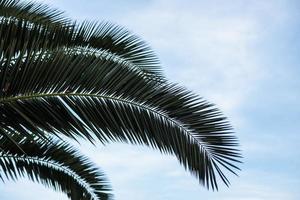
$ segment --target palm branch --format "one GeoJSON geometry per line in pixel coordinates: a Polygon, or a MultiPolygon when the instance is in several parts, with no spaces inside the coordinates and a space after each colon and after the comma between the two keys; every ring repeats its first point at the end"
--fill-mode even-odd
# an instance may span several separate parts
{"type": "MultiPolygon", "coordinates": [[[[11,140],[4,136],[1,136],[0,141],[0,177],[4,182],[4,176],[8,179],[16,180],[21,177],[27,177],[31,180],[65,193],[73,200],[97,200],[112,199],[111,188],[103,172],[100,171],[89,159],[82,155],[70,145],[65,142],[60,142],[56,140],[51,140],[51,142],[47,143],[29,140],[19,134],[14,133],[12,137],[22,149],[22,152],[15,144],[14,146],[11,140]]],[[[2,134],[3,129],[0,129],[2,134]]]]}
{"type": "Polygon", "coordinates": [[[141,40],[123,28],[109,23],[89,23],[77,24],[62,16],[59,12],[35,3],[28,4],[6,0],[1,5],[0,41],[1,63],[0,79],[1,83],[0,94],[0,109],[2,120],[0,127],[7,131],[8,138],[11,134],[8,128],[23,134],[28,138],[33,137],[44,139],[52,135],[64,135],[74,139],[82,137],[92,142],[99,141],[103,143],[118,141],[135,144],[142,144],[176,156],[182,165],[198,178],[201,184],[217,189],[217,175],[227,186],[229,182],[223,171],[228,170],[236,175],[237,165],[241,156],[237,148],[238,142],[228,121],[216,107],[184,88],[169,82],[162,76],[157,59],[152,50],[141,40]]]}
{"type": "Polygon", "coordinates": [[[89,49],[94,49],[109,54],[119,60],[126,61],[134,67],[136,67],[143,71],[153,79],[163,79],[158,59],[149,46],[137,36],[133,34],[129,31],[122,27],[108,22],[94,23],[86,21],[80,24],[65,17],[63,12],[50,8],[46,5],[38,3],[28,2],[22,2],[14,0],[0,0],[0,16],[2,16],[0,30],[5,33],[6,44],[4,44],[3,51],[7,48],[11,48],[11,42],[15,40],[17,42],[14,46],[13,53],[26,49],[26,51],[39,50],[47,48],[50,49],[65,47],[63,48],[80,48],[85,47],[89,49]]]}

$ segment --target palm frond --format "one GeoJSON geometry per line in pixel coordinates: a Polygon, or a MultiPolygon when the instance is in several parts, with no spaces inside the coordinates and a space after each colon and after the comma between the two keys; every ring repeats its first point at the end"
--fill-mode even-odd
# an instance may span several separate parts
{"type": "Polygon", "coordinates": [[[8,80],[9,86],[5,91],[0,100],[0,109],[3,114],[3,123],[21,132],[36,133],[43,135],[43,130],[51,133],[58,132],[74,138],[80,136],[92,141],[96,138],[103,142],[114,141],[130,142],[134,144],[145,144],[166,153],[170,153],[176,155],[179,161],[207,187],[217,188],[216,173],[228,186],[229,182],[220,168],[222,167],[234,173],[238,167],[234,164],[239,162],[240,153],[236,148],[238,142],[232,134],[231,127],[219,110],[207,102],[186,90],[173,84],[161,84],[145,78],[141,72],[133,68],[128,67],[126,63],[116,62],[108,57],[99,57],[84,53],[66,53],[58,51],[36,56],[32,56],[25,61],[16,61],[12,75],[13,79],[8,80]]]}
{"type": "MultiPolygon", "coordinates": [[[[3,136],[0,137],[0,176],[4,181],[3,176],[6,176],[6,178],[15,180],[21,177],[27,177],[31,180],[65,193],[73,200],[93,200],[112,199],[111,188],[104,174],[89,161],[89,159],[83,156],[71,146],[65,142],[59,142],[56,140],[46,143],[42,142],[42,143],[37,140],[33,141],[27,139],[20,134],[12,133],[8,131],[10,135],[22,150],[22,151],[10,140],[3,136]]],[[[1,132],[2,134],[5,128],[1,128],[1,132]]]]}
{"type": "Polygon", "coordinates": [[[66,52],[71,48],[79,48],[84,47],[89,50],[93,49],[113,55],[117,59],[128,62],[135,66],[146,73],[153,79],[159,80],[163,78],[159,61],[155,54],[145,42],[135,35],[123,27],[107,22],[95,23],[89,22],[77,23],[68,19],[63,16],[62,12],[50,8],[46,5],[38,3],[25,3],[13,0],[2,0],[0,3],[0,22],[0,38],[5,38],[5,44],[3,48],[4,52],[9,46],[9,52],[15,54],[26,50],[27,52],[57,48],[66,48],[66,52]]]}
{"type": "MultiPolygon", "coordinates": [[[[203,185],[217,189],[217,175],[227,186],[229,182],[222,169],[225,169],[235,174],[241,155],[237,148],[238,142],[232,133],[232,129],[229,123],[219,110],[213,105],[183,88],[167,82],[162,76],[158,60],[147,44],[127,30],[121,27],[107,22],[97,23],[84,22],[80,24],[70,21],[59,12],[41,4],[29,3],[20,3],[19,1],[5,0],[0,3],[0,70],[0,104],[1,122],[0,126],[4,136],[12,142],[14,141],[6,131],[16,131],[31,139],[47,139],[49,135],[54,134],[58,136],[62,134],[74,139],[81,137],[93,142],[97,139],[104,143],[111,141],[120,141],[147,145],[160,150],[161,152],[174,154],[183,166],[196,176],[203,185]]],[[[16,142],[15,148],[23,150],[16,142]]]]}

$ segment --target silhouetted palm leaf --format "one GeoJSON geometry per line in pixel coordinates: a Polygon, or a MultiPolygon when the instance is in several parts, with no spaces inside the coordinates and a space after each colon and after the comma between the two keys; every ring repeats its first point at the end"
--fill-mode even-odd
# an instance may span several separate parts
{"type": "MultiPolygon", "coordinates": [[[[33,20],[27,16],[44,14],[38,8],[31,10],[22,10],[21,14],[13,14],[12,18],[7,14],[2,14],[3,18],[0,24],[0,50],[2,54],[0,58],[1,67],[0,74],[0,111],[2,119],[0,126],[6,130],[10,129],[23,134],[28,138],[47,139],[49,135],[65,135],[74,139],[82,137],[94,143],[96,139],[104,143],[112,141],[119,141],[150,146],[163,152],[175,155],[183,166],[196,176],[203,185],[217,189],[217,174],[227,186],[229,182],[222,170],[226,169],[235,174],[240,156],[237,146],[237,139],[232,134],[232,129],[228,122],[214,106],[183,88],[168,82],[162,77],[157,59],[147,45],[129,32],[124,29],[109,23],[103,23],[98,25],[91,23],[76,24],[60,17],[52,20],[50,10],[44,12],[47,23],[38,19],[33,20]]],[[[19,10],[18,6],[13,5],[14,10],[19,10]]],[[[5,9],[10,6],[2,4],[5,9]]],[[[10,135],[9,130],[6,137],[10,135]]]]}
{"type": "Polygon", "coordinates": [[[13,80],[8,80],[9,84],[4,97],[0,102],[4,105],[0,108],[4,116],[5,123],[19,131],[39,133],[43,136],[42,130],[49,132],[60,132],[74,138],[81,136],[93,141],[96,136],[102,142],[119,140],[136,144],[145,144],[176,155],[181,162],[206,185],[217,187],[214,170],[219,174],[227,185],[228,181],[218,167],[217,162],[233,172],[232,168],[237,168],[231,162],[238,162],[235,158],[240,156],[234,147],[237,143],[235,138],[230,133],[230,127],[218,110],[211,105],[183,89],[170,84],[161,84],[144,78],[142,73],[122,63],[116,62],[108,57],[98,57],[91,54],[76,52],[67,53],[59,51],[52,51],[49,53],[32,55],[30,61],[22,63],[22,55],[16,60],[17,66],[12,65],[12,69],[20,68],[12,74],[13,80]]]}
{"type": "MultiPolygon", "coordinates": [[[[48,143],[41,143],[37,141],[33,142],[19,135],[13,134],[12,137],[24,151],[22,151],[14,145],[5,137],[1,135],[0,142],[0,176],[4,181],[3,176],[4,175],[9,179],[15,180],[21,177],[27,177],[32,180],[66,193],[73,200],[93,200],[112,199],[111,188],[103,173],[90,162],[87,158],[83,156],[71,146],[65,143],[59,142],[52,140],[48,143]]],[[[1,129],[0,133],[3,133],[4,129],[1,129]]]]}
{"type": "Polygon", "coordinates": [[[86,22],[79,24],[63,16],[63,12],[50,8],[44,4],[32,3],[26,3],[13,0],[2,0],[0,3],[0,16],[2,16],[0,27],[2,34],[1,38],[5,38],[6,43],[3,48],[3,52],[9,47],[13,54],[26,48],[27,51],[57,48],[79,48],[86,47],[86,49],[95,49],[101,52],[109,53],[117,59],[123,61],[127,61],[136,67],[142,70],[153,78],[162,79],[161,68],[158,60],[154,53],[146,43],[126,29],[120,26],[107,22],[96,23],[86,22]],[[17,42],[15,45],[13,41],[17,42]]]}

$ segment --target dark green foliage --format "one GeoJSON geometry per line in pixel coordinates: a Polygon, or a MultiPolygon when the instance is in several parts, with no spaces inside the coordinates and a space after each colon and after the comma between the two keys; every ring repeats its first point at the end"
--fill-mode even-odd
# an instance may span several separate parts
{"type": "Polygon", "coordinates": [[[6,44],[2,49],[5,53],[9,44],[9,52],[14,53],[24,50],[29,51],[51,49],[59,48],[63,47],[68,48],[84,48],[95,49],[115,57],[116,59],[126,61],[130,63],[155,79],[163,79],[160,68],[159,62],[154,53],[147,44],[124,28],[107,22],[96,23],[86,22],[79,24],[63,17],[63,13],[42,4],[32,3],[25,3],[13,0],[2,0],[0,3],[0,17],[2,16],[0,28],[1,34],[1,38],[5,38],[6,44]]]}
{"type": "MultiPolygon", "coordinates": [[[[218,176],[227,186],[229,182],[223,171],[227,170],[235,174],[241,156],[237,147],[238,143],[236,137],[232,135],[232,129],[227,120],[217,108],[203,99],[181,87],[168,82],[162,75],[158,60],[152,51],[145,43],[125,29],[109,23],[88,23],[78,24],[64,17],[61,12],[49,8],[41,4],[27,3],[8,0],[0,2],[0,54],[0,111],[1,117],[0,128],[0,134],[25,156],[27,143],[14,140],[15,131],[33,143],[37,140],[42,148],[50,148],[49,141],[55,134],[58,138],[63,135],[76,140],[80,137],[88,140],[94,143],[98,141],[105,143],[116,141],[146,145],[166,153],[175,155],[183,166],[199,179],[201,184],[216,190],[218,176]]],[[[66,148],[66,154],[70,153],[65,146],[54,147],[60,149],[66,148]]],[[[60,180],[60,184],[65,184],[64,180],[60,180]]],[[[88,167],[81,163],[83,168],[88,167]]]]}
{"type": "MultiPolygon", "coordinates": [[[[4,136],[1,136],[0,141],[0,177],[3,181],[3,174],[6,178],[14,180],[24,176],[30,179],[63,192],[73,199],[80,199],[84,200],[97,199],[112,199],[111,188],[103,173],[92,163],[71,146],[64,142],[60,142],[56,140],[52,140],[47,143],[37,140],[33,141],[28,139],[20,134],[13,133],[10,139],[4,136]],[[11,140],[12,138],[19,146],[14,145],[11,140]]],[[[1,129],[0,133],[3,133],[4,129],[1,129]]]]}

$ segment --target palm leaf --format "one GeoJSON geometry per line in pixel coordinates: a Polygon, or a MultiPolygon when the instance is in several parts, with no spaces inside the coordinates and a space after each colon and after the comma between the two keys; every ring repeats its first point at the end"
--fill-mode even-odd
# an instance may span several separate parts
{"type": "Polygon", "coordinates": [[[77,24],[66,19],[56,10],[52,11],[40,4],[31,3],[27,4],[6,0],[0,2],[0,39],[1,64],[0,75],[0,97],[1,127],[24,134],[28,138],[41,138],[45,139],[52,134],[59,136],[63,134],[76,140],[80,136],[93,142],[97,139],[104,143],[111,141],[120,141],[147,145],[166,153],[170,153],[176,155],[179,161],[207,187],[217,188],[217,173],[226,185],[230,183],[223,172],[224,168],[235,174],[240,156],[237,139],[232,135],[232,128],[219,110],[209,103],[183,88],[167,82],[161,75],[157,58],[149,47],[145,43],[125,29],[110,23],[89,23],[77,24]]]}
{"type": "Polygon", "coordinates": [[[112,55],[117,59],[128,62],[146,73],[153,79],[163,79],[160,66],[159,61],[154,53],[146,43],[126,29],[120,26],[107,22],[96,23],[86,22],[79,24],[68,19],[63,16],[63,12],[50,8],[44,4],[34,3],[24,3],[12,0],[2,0],[0,3],[0,16],[2,16],[0,24],[0,32],[2,32],[1,38],[5,38],[5,44],[3,48],[4,52],[9,48],[9,51],[15,54],[25,50],[28,52],[35,50],[59,48],[67,48],[66,51],[70,48],[77,48],[86,47],[86,49],[95,49],[101,52],[105,52],[112,55]]]}
{"type": "MultiPolygon", "coordinates": [[[[0,177],[3,179],[4,174],[9,179],[17,180],[20,177],[26,177],[35,182],[41,183],[58,191],[61,191],[65,193],[73,200],[93,200],[112,199],[111,188],[103,173],[90,162],[87,158],[83,156],[71,146],[64,142],[57,142],[57,140],[53,140],[48,143],[41,143],[37,141],[33,142],[25,138],[21,134],[12,133],[8,131],[13,139],[23,151],[18,148],[9,140],[5,137],[1,136],[0,141],[0,177]]],[[[8,130],[1,128],[1,133],[8,130]]]]}
{"type": "Polygon", "coordinates": [[[216,173],[226,184],[230,184],[221,169],[222,167],[234,173],[238,168],[234,163],[239,162],[240,153],[236,148],[237,140],[232,134],[230,126],[218,109],[195,95],[173,84],[162,84],[145,78],[143,74],[138,70],[128,67],[127,63],[116,62],[108,56],[100,57],[84,52],[68,53],[57,51],[28,57],[26,61],[17,60],[12,72],[13,79],[8,80],[9,86],[2,97],[0,109],[4,116],[3,123],[21,132],[38,133],[42,136],[44,130],[51,133],[59,132],[73,138],[80,136],[92,141],[96,138],[102,142],[115,141],[130,142],[134,144],[144,144],[168,153],[176,155],[179,161],[207,187],[217,188],[216,173]]]}

